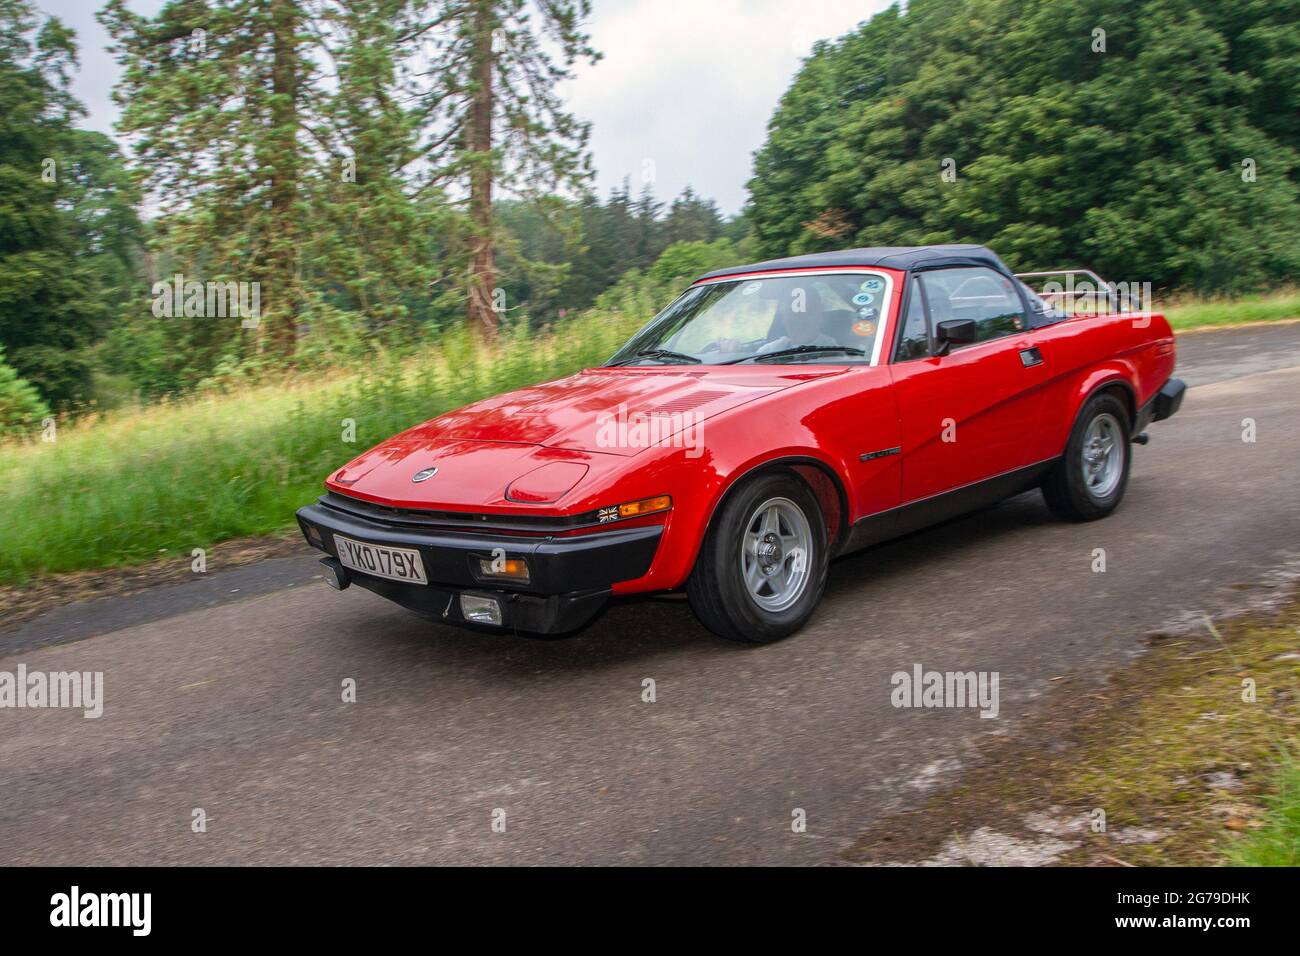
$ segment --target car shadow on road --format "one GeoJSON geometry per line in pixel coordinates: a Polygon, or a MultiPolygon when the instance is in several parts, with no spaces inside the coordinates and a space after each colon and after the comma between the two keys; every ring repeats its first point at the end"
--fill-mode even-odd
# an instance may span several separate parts
{"type": "Polygon", "coordinates": [[[837,594],[850,589],[859,589],[865,580],[889,589],[899,587],[916,590],[916,576],[933,570],[936,560],[960,558],[964,552],[984,546],[992,540],[1042,526],[1061,524],[1048,510],[1038,490],[1034,489],[998,503],[844,557],[833,563],[826,595],[837,594]]]}
{"type": "MultiPolygon", "coordinates": [[[[666,656],[707,661],[722,655],[788,654],[795,646],[791,640],[770,646],[737,644],[712,635],[696,621],[683,594],[622,599],[611,602],[591,625],[573,634],[556,637],[492,633],[453,628],[395,608],[385,639],[420,658],[420,664],[442,667],[487,667],[497,674],[506,669],[534,679],[538,671],[590,672],[666,656]]],[[[833,562],[824,602],[847,601],[866,606],[888,594],[925,593],[926,577],[936,562],[985,546],[993,540],[1055,522],[1036,490],[833,562]]],[[[819,622],[816,614],[808,627],[815,630],[819,622]]]]}

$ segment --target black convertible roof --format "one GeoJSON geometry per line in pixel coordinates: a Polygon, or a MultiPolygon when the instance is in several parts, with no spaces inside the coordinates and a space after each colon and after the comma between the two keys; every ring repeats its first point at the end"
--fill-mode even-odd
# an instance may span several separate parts
{"type": "Polygon", "coordinates": [[[965,244],[904,247],[871,247],[790,257],[716,270],[699,278],[706,279],[777,270],[803,268],[881,267],[907,271],[915,269],[965,265],[990,267],[1009,276],[1011,271],[993,251],[981,245],[965,244]]]}

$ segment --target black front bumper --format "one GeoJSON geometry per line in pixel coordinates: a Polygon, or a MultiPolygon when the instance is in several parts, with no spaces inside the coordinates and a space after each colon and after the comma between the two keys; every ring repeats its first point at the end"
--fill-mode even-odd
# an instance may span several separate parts
{"type": "Polygon", "coordinates": [[[424,527],[410,521],[385,519],[353,512],[338,496],[328,496],[297,511],[299,525],[308,543],[331,556],[325,560],[344,586],[352,582],[414,611],[447,623],[470,625],[461,612],[459,597],[463,594],[495,598],[501,608],[503,629],[544,633],[562,633],[579,628],[596,615],[608,599],[613,584],[641,577],[649,570],[663,530],[661,526],[615,529],[571,536],[500,534],[485,530],[472,532],[424,527]],[[418,550],[430,584],[424,585],[393,580],[345,568],[340,564],[334,534],[365,542],[418,550]],[[483,579],[478,573],[479,559],[503,555],[507,558],[523,558],[529,566],[528,584],[507,584],[483,579]],[[319,534],[320,544],[312,540],[312,528],[319,534]]]}

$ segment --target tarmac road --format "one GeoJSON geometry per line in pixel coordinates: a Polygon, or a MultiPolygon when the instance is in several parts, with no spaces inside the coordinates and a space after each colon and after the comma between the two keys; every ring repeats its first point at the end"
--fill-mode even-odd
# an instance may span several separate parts
{"type": "Polygon", "coordinates": [[[715,639],[696,624],[683,600],[663,599],[615,605],[586,632],[558,642],[485,635],[430,624],[356,587],[339,595],[320,584],[308,559],[279,559],[182,586],[60,609],[0,637],[0,671],[103,671],[106,697],[101,719],[66,710],[0,709],[0,864],[297,863],[816,863],[830,861],[874,820],[955,782],[979,735],[1016,733],[1022,714],[1051,705],[1060,678],[1093,681],[1141,651],[1143,636],[1277,598],[1300,572],[1300,324],[1182,336],[1179,374],[1193,385],[1178,417],[1151,427],[1120,511],[1105,521],[1076,526],[1053,521],[1035,493],[836,563],[822,608],[803,634],[773,647],[743,648],[715,639]],[[929,670],[998,671],[1000,715],[983,720],[975,710],[893,708],[890,675],[918,664],[929,670]],[[795,808],[806,812],[807,832],[791,832],[795,808]],[[1256,420],[1256,442],[1242,441],[1244,418],[1256,420]],[[1096,548],[1106,549],[1107,572],[1092,571],[1096,548]],[[341,700],[344,679],[356,681],[356,702],[341,700]],[[655,680],[656,702],[641,699],[646,678],[655,680]],[[192,830],[195,809],[206,815],[206,833],[192,830]],[[492,829],[495,810],[504,811],[505,833],[492,829]]]}

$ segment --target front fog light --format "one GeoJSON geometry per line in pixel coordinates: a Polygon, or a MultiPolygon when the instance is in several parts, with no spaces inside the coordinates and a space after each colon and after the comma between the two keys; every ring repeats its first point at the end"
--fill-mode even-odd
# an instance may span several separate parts
{"type": "Polygon", "coordinates": [[[505,558],[477,558],[479,578],[529,583],[530,579],[529,569],[525,560],[520,558],[511,559],[505,558]]]}
{"type": "Polygon", "coordinates": [[[470,622],[500,626],[502,622],[502,616],[500,604],[496,599],[470,595],[460,595],[460,606],[463,617],[470,622]]]}

